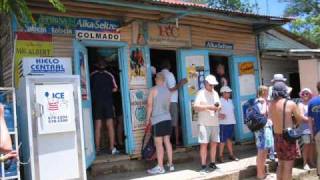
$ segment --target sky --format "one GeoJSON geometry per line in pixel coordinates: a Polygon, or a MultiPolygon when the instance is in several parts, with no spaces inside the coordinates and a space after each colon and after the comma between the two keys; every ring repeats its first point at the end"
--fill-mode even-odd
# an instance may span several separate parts
{"type": "Polygon", "coordinates": [[[274,16],[283,16],[284,11],[286,7],[286,3],[281,2],[277,2],[280,0],[250,0],[251,3],[254,3],[256,1],[259,5],[259,10],[258,14],[274,16]],[[268,9],[269,11],[266,10],[268,9]],[[270,8],[267,8],[268,7],[270,8]]]}

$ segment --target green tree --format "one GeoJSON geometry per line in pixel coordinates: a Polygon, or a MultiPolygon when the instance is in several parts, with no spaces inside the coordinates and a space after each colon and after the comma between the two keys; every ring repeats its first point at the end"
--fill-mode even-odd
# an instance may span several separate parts
{"type": "Polygon", "coordinates": [[[208,0],[208,4],[209,6],[223,9],[228,10],[236,11],[247,12],[251,13],[258,8],[258,5],[255,3],[251,3],[247,0],[212,0],[208,0]]]}
{"type": "MultiPolygon", "coordinates": [[[[27,5],[26,0],[0,0],[0,14],[8,15],[12,15],[15,16],[19,24],[23,26],[26,25],[24,24],[30,22],[34,22],[34,21],[32,17],[32,14],[27,5]]],[[[66,11],[64,5],[59,1],[61,0],[48,0],[49,2],[52,6],[60,11],[64,12],[66,11]]]]}
{"type": "Polygon", "coordinates": [[[289,25],[290,30],[294,33],[298,35],[300,35],[313,42],[319,45],[320,47],[320,1],[318,0],[280,0],[280,2],[284,2],[288,4],[287,5],[285,12],[285,16],[289,16],[297,18],[289,25]]]}
{"type": "Polygon", "coordinates": [[[220,8],[226,10],[238,11],[245,12],[252,12],[258,8],[258,4],[256,3],[250,3],[249,0],[185,0],[183,1],[197,3],[202,4],[206,4],[210,7],[216,8],[220,8]]]}

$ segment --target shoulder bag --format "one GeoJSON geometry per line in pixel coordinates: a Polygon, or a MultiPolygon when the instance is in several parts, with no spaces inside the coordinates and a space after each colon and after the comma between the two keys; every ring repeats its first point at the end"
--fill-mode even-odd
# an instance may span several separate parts
{"type": "Polygon", "coordinates": [[[283,108],[283,133],[282,135],[285,140],[290,143],[296,143],[296,139],[297,140],[301,137],[301,133],[295,128],[289,128],[291,127],[285,128],[285,115],[286,105],[288,100],[285,100],[285,102],[283,108]]]}

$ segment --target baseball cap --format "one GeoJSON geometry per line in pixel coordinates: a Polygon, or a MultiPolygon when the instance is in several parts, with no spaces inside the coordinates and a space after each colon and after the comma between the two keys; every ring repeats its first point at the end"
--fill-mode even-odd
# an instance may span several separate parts
{"type": "Polygon", "coordinates": [[[218,85],[219,84],[216,79],[216,77],[212,75],[207,75],[209,76],[206,76],[205,80],[211,85],[218,85]]]}

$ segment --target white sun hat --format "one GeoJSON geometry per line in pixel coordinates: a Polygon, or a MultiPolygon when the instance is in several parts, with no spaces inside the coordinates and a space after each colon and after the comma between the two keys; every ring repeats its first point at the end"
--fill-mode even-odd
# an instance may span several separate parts
{"type": "Polygon", "coordinates": [[[270,81],[272,82],[279,81],[283,81],[284,82],[288,79],[284,78],[284,75],[282,74],[274,74],[274,76],[272,80],[270,81]]]}
{"type": "Polygon", "coordinates": [[[228,93],[232,92],[232,89],[228,86],[224,86],[220,89],[220,93],[227,92],[228,93]]]}

